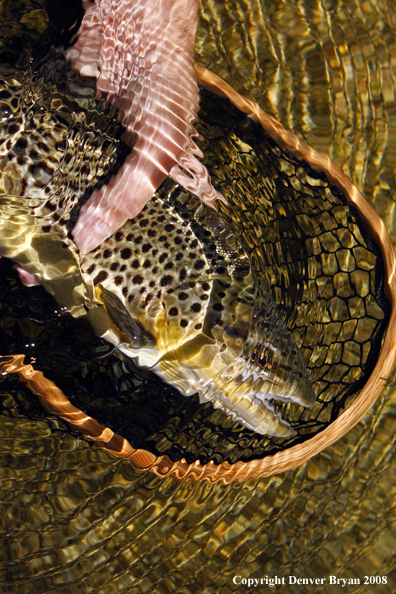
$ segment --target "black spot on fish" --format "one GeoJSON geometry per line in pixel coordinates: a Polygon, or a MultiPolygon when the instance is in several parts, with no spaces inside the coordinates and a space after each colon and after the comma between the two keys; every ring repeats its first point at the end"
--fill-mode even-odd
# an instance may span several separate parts
{"type": "Polygon", "coordinates": [[[173,268],[174,268],[174,264],[173,262],[169,262],[165,265],[164,269],[167,270],[169,270],[173,268]]]}
{"type": "Polygon", "coordinates": [[[148,226],[149,222],[148,219],[144,219],[139,222],[139,226],[143,228],[144,227],[148,226]]]}
{"type": "Polygon", "coordinates": [[[169,311],[169,315],[172,316],[177,316],[178,314],[178,309],[176,307],[172,307],[169,311]]]}
{"type": "Polygon", "coordinates": [[[205,265],[205,261],[203,260],[198,260],[194,265],[194,269],[198,270],[202,270],[203,269],[205,265]]]}
{"type": "Polygon", "coordinates": [[[264,367],[266,365],[267,361],[267,355],[263,355],[263,356],[259,358],[258,363],[258,364],[260,367],[264,367]]]}
{"type": "Polygon", "coordinates": [[[146,268],[146,269],[151,267],[151,262],[149,260],[145,260],[143,264],[143,267],[146,268]]]}
{"type": "Polygon", "coordinates": [[[191,306],[191,310],[195,313],[197,313],[201,311],[201,305],[199,303],[195,303],[191,306]]]}
{"type": "Polygon", "coordinates": [[[92,265],[88,268],[87,273],[91,275],[95,269],[96,265],[94,264],[90,264],[92,265]]]}
{"type": "Polygon", "coordinates": [[[54,171],[54,169],[53,169],[43,161],[40,161],[39,165],[48,175],[52,175],[54,171]]]}
{"type": "Polygon", "coordinates": [[[146,253],[153,247],[149,244],[144,244],[142,247],[142,252],[145,253],[146,253]]]}
{"type": "Polygon", "coordinates": [[[111,257],[112,254],[112,250],[108,249],[106,249],[103,254],[104,258],[108,258],[111,257]]]}
{"type": "Polygon", "coordinates": [[[121,285],[123,281],[123,277],[121,276],[116,276],[114,280],[115,285],[119,286],[120,285],[121,285]]]}
{"type": "Polygon", "coordinates": [[[141,284],[143,281],[143,277],[141,275],[137,275],[133,277],[132,282],[135,284],[141,284]]]}
{"type": "Polygon", "coordinates": [[[115,239],[118,243],[120,241],[124,238],[124,234],[120,231],[115,234],[115,239]]]}
{"type": "Polygon", "coordinates": [[[130,258],[132,253],[130,248],[125,248],[121,250],[120,254],[121,258],[125,260],[130,258]]]}
{"type": "Polygon", "coordinates": [[[153,294],[151,293],[150,293],[146,296],[143,306],[146,307],[147,307],[147,305],[151,302],[153,298],[153,294]]]}
{"type": "Polygon", "coordinates": [[[119,265],[117,262],[115,262],[111,264],[110,268],[112,271],[116,271],[118,269],[119,265]]]}
{"type": "Polygon", "coordinates": [[[103,282],[104,281],[108,278],[108,274],[107,272],[102,270],[96,276],[93,281],[93,283],[95,286],[99,283],[103,282]]]}
{"type": "Polygon", "coordinates": [[[163,286],[164,287],[168,285],[172,282],[173,278],[171,275],[167,275],[163,277],[162,277],[160,282],[161,286],[163,286]]]}
{"type": "Polygon", "coordinates": [[[187,277],[187,273],[185,269],[184,268],[180,271],[179,276],[180,280],[182,281],[187,277]]]}
{"type": "Polygon", "coordinates": [[[39,141],[38,146],[41,150],[45,152],[49,152],[49,148],[45,143],[41,142],[40,143],[39,141]]]}
{"type": "Polygon", "coordinates": [[[188,298],[188,294],[184,292],[180,292],[178,296],[180,300],[186,300],[188,298]]]}
{"type": "Polygon", "coordinates": [[[183,319],[180,322],[180,326],[184,328],[187,327],[188,323],[187,320],[183,319]]]}
{"type": "Polygon", "coordinates": [[[161,264],[168,258],[169,254],[168,253],[164,253],[159,257],[159,261],[161,264]]]}
{"type": "Polygon", "coordinates": [[[52,213],[53,212],[55,211],[57,207],[49,201],[48,201],[45,203],[45,207],[49,209],[52,213]]]}
{"type": "Polygon", "coordinates": [[[194,327],[196,330],[200,330],[202,327],[202,325],[203,324],[199,323],[194,326],[194,327]]]}
{"type": "Polygon", "coordinates": [[[219,312],[224,310],[224,306],[220,303],[215,303],[213,306],[213,310],[218,311],[219,311],[219,312]]]}
{"type": "Polygon", "coordinates": [[[16,143],[14,147],[14,152],[18,154],[18,153],[22,153],[26,148],[28,143],[26,138],[20,138],[16,143]]]}

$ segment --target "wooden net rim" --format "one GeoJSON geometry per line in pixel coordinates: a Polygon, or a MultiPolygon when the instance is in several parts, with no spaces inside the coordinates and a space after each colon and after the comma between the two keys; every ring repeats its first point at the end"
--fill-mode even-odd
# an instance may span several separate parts
{"type": "Polygon", "coordinates": [[[261,459],[231,464],[226,461],[217,465],[213,462],[203,465],[199,461],[189,464],[184,458],[174,463],[167,455],[157,456],[145,450],[133,448],[128,441],[72,405],[60,389],[32,366],[23,364],[24,355],[9,356],[0,358],[0,370],[2,374],[16,373],[38,397],[43,407],[49,412],[58,416],[96,443],[103,449],[116,457],[129,460],[135,469],[152,472],[161,478],[172,477],[178,480],[189,479],[194,482],[206,481],[211,484],[220,481],[226,484],[264,477],[294,469],[335,442],[355,426],[373,405],[393,370],[396,356],[396,298],[395,255],[391,241],[383,222],[372,207],[341,169],[333,164],[327,155],[314,150],[271,117],[256,103],[242,96],[223,80],[202,66],[194,64],[199,83],[218,95],[231,101],[237,108],[263,127],[266,133],[285,151],[304,161],[315,171],[322,174],[355,206],[372,238],[380,249],[384,265],[384,287],[391,306],[390,318],[378,360],[373,371],[359,395],[349,407],[325,429],[303,443],[261,459]]]}

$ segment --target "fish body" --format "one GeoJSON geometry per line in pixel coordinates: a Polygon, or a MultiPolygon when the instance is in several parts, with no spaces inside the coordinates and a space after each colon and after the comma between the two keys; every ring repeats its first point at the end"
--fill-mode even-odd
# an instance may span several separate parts
{"type": "MultiPolygon", "coordinates": [[[[202,402],[208,401],[254,431],[268,435],[287,436],[292,430],[280,417],[274,414],[270,401],[274,399],[295,401],[304,406],[311,406],[315,400],[301,354],[279,316],[270,296],[257,287],[251,271],[249,260],[236,236],[227,229],[220,216],[182,191],[176,199],[171,192],[167,197],[154,196],[142,212],[96,250],[82,257],[80,269],[94,281],[96,299],[102,303],[112,326],[106,336],[121,352],[134,359],[139,366],[151,369],[187,396],[198,393],[202,402]]],[[[94,329],[96,311],[92,309],[89,316],[94,329]]]]}
{"type": "Polygon", "coordinates": [[[264,435],[285,437],[295,432],[273,407],[272,400],[290,401],[308,407],[313,405],[315,397],[302,356],[273,301],[269,289],[258,287],[249,260],[236,235],[227,228],[220,215],[171,181],[166,181],[140,213],[92,252],[82,255],[72,240],[70,214],[88,186],[94,184],[115,158],[117,143],[111,139],[111,122],[104,119],[109,135],[97,129],[85,111],[73,111],[51,85],[14,78],[8,82],[4,113],[9,105],[20,104],[20,114],[3,120],[3,157],[0,163],[0,253],[27,269],[54,296],[60,306],[67,309],[75,316],[87,316],[96,333],[115,345],[122,355],[133,359],[138,366],[152,370],[187,396],[198,393],[201,402],[209,402],[251,430],[264,435]]]}

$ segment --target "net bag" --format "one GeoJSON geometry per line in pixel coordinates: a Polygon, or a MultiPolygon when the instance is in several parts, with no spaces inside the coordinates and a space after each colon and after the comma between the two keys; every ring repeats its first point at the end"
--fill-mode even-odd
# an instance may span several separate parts
{"type": "MultiPolygon", "coordinates": [[[[1,283],[2,370],[3,414],[42,415],[28,392],[32,391],[49,414],[65,420],[72,431],[89,438],[115,456],[128,459],[135,468],[181,479],[231,482],[265,476],[294,468],[338,439],[355,424],[373,404],[391,373],[394,363],[394,252],[383,223],[350,180],[324,154],[319,154],[282,127],[254,103],[237,94],[222,80],[197,64],[196,70],[201,86],[201,108],[196,129],[200,135],[199,144],[215,187],[222,192],[229,205],[218,203],[219,214],[241,242],[258,285],[269,289],[280,319],[286,325],[303,358],[315,395],[315,405],[308,409],[294,402],[274,401],[274,413],[292,428],[288,435],[262,435],[243,426],[221,410],[200,402],[197,396],[187,398],[153,374],[138,369],[126,358],[120,359],[108,343],[96,337],[86,319],[75,319],[60,309],[42,287],[22,288],[8,260],[0,260],[3,271],[1,283]]],[[[74,148],[57,146],[59,157],[52,173],[70,181],[65,192],[73,192],[73,183],[83,178],[89,191],[100,175],[84,176],[84,164],[74,157],[93,145],[103,174],[110,176],[122,159],[123,149],[119,132],[103,106],[101,112],[87,100],[77,105],[69,102],[58,89],[54,103],[54,86],[33,86],[31,110],[41,109],[41,117],[61,117],[68,125],[74,148]],[[103,122],[108,122],[104,139],[103,122]]],[[[181,189],[168,179],[157,192],[158,198],[176,199],[181,189]]],[[[3,95],[3,105],[15,107],[18,79],[8,97],[3,95]]],[[[29,166],[21,159],[20,167],[29,166]]]]}

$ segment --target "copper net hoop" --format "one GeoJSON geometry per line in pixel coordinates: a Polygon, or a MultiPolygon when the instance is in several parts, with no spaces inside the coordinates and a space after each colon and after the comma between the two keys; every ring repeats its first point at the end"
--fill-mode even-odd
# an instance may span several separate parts
{"type": "Polygon", "coordinates": [[[223,462],[217,465],[212,461],[204,465],[197,461],[189,465],[184,458],[174,463],[167,455],[159,456],[143,449],[136,449],[124,438],[105,427],[73,405],[60,389],[41,372],[23,363],[24,355],[1,357],[1,374],[17,373],[22,381],[37,395],[42,406],[50,413],[56,415],[96,443],[99,447],[118,458],[128,460],[137,471],[150,471],[161,478],[172,477],[180,481],[187,478],[196,483],[204,480],[211,484],[221,481],[225,485],[235,481],[240,483],[248,479],[256,479],[284,472],[297,467],[336,441],[356,425],[374,403],[392,372],[396,359],[395,312],[396,291],[395,268],[395,256],[392,244],[384,224],[375,211],[340,168],[334,165],[326,154],[315,151],[276,121],[254,102],[240,95],[219,77],[196,63],[195,68],[200,84],[216,94],[231,101],[238,109],[263,127],[264,131],[284,150],[305,161],[313,170],[326,176],[330,183],[340,190],[351,204],[356,208],[370,235],[380,250],[384,266],[384,286],[391,308],[389,321],[376,365],[364,387],[351,405],[329,426],[305,442],[261,459],[233,463],[223,462]]]}

